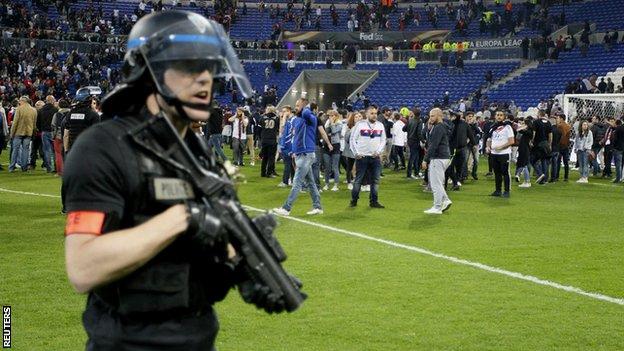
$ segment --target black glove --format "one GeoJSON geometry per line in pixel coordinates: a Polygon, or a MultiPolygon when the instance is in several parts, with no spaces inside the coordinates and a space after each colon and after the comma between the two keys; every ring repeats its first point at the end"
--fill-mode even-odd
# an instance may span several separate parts
{"type": "Polygon", "coordinates": [[[195,243],[203,248],[208,247],[212,247],[216,241],[222,238],[226,233],[225,227],[220,219],[214,215],[212,209],[203,204],[201,204],[191,201],[187,202],[187,210],[189,214],[189,225],[186,233],[191,239],[195,243]]]}
{"type": "Polygon", "coordinates": [[[238,284],[238,289],[241,296],[245,302],[256,306],[257,308],[265,310],[268,314],[277,313],[282,313],[285,309],[285,305],[281,297],[277,296],[273,293],[272,293],[268,287],[255,282],[251,280],[246,280],[238,284]]]}
{"type": "MultiPolygon", "coordinates": [[[[268,314],[277,313],[282,313],[285,309],[285,304],[282,298],[272,293],[268,287],[253,281],[252,279],[247,279],[238,283],[238,289],[241,296],[245,302],[256,306],[257,308],[265,310],[268,314]]],[[[297,288],[301,289],[303,285],[296,277],[289,275],[290,279],[297,288]]],[[[308,295],[303,294],[305,299],[308,295]]]]}

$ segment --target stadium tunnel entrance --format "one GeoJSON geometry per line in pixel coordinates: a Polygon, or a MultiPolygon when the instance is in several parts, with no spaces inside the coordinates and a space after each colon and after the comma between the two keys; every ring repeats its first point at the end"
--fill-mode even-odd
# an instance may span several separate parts
{"type": "Polygon", "coordinates": [[[379,75],[378,71],[368,70],[336,70],[325,69],[321,70],[303,70],[285,94],[278,104],[278,108],[287,105],[293,106],[298,98],[305,97],[310,101],[318,104],[320,110],[326,110],[331,108],[334,101],[338,106],[342,100],[346,100],[354,101],[356,94],[366,89],[379,75]]]}

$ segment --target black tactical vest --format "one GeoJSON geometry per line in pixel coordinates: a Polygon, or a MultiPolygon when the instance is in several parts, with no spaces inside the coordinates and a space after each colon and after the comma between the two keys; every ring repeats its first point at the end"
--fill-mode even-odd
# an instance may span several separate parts
{"type": "MultiPolygon", "coordinates": [[[[103,302],[107,307],[121,315],[154,318],[170,318],[174,315],[206,311],[214,302],[222,300],[233,285],[233,274],[230,268],[224,264],[226,257],[226,242],[220,242],[211,248],[200,248],[182,233],[180,237],[142,267],[122,279],[98,289],[90,295],[89,305],[93,302],[103,302]]],[[[135,158],[140,170],[141,184],[140,189],[130,205],[132,209],[129,218],[120,219],[120,228],[106,228],[108,232],[141,224],[175,204],[182,203],[186,200],[199,200],[199,195],[192,185],[177,171],[171,169],[165,164],[146,152],[134,147],[134,155],[127,156],[135,158]]],[[[131,127],[123,117],[114,122],[119,126],[120,142],[128,142],[127,130],[131,127]]],[[[189,129],[187,137],[195,137],[189,129]]],[[[192,150],[197,153],[203,150],[192,150]]]]}

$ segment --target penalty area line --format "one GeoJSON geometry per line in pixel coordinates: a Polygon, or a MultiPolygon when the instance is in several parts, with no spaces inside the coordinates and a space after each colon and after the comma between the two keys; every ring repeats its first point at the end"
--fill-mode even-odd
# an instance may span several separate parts
{"type": "MultiPolygon", "coordinates": [[[[624,298],[618,298],[605,295],[599,293],[586,291],[576,287],[565,285],[533,276],[511,271],[496,267],[435,252],[425,249],[371,236],[361,233],[346,230],[290,216],[278,216],[280,217],[311,226],[357,238],[383,244],[389,246],[407,250],[429,256],[459,264],[521,280],[527,281],[532,283],[557,289],[595,299],[624,306],[624,298]]],[[[244,207],[250,210],[260,212],[265,212],[265,210],[249,206],[244,207]]]]}
{"type": "MultiPolygon", "coordinates": [[[[278,216],[280,217],[304,224],[353,237],[365,240],[380,243],[389,246],[399,248],[444,260],[459,264],[521,280],[527,281],[532,283],[557,289],[594,299],[624,306],[624,298],[617,298],[594,292],[590,292],[576,287],[565,285],[525,274],[506,270],[504,269],[435,252],[422,248],[408,245],[384,239],[374,237],[361,233],[346,230],[290,216],[278,216]]],[[[0,187],[0,192],[52,198],[61,198],[57,195],[12,190],[0,187]]],[[[259,212],[265,212],[265,210],[249,206],[243,206],[249,210],[259,212]]]]}

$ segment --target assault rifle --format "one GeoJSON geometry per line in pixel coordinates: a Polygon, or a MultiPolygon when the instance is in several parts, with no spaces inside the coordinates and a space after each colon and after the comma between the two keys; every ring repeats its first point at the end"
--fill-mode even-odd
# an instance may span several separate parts
{"type": "Polygon", "coordinates": [[[145,151],[175,170],[185,175],[196,191],[200,192],[197,197],[202,199],[203,205],[210,209],[210,215],[206,219],[215,232],[223,229],[227,232],[229,241],[237,252],[237,270],[241,270],[249,278],[237,285],[246,302],[253,303],[269,312],[295,311],[308,296],[301,291],[301,283],[285,271],[281,264],[288,257],[273,234],[277,224],[274,216],[267,213],[251,219],[243,208],[237,197],[233,182],[223,164],[219,163],[208,148],[203,140],[194,135],[188,135],[185,143],[169,120],[163,116],[157,116],[149,119],[129,132],[130,139],[145,151]],[[196,150],[202,150],[197,155],[192,153],[189,146],[196,150]]]}

